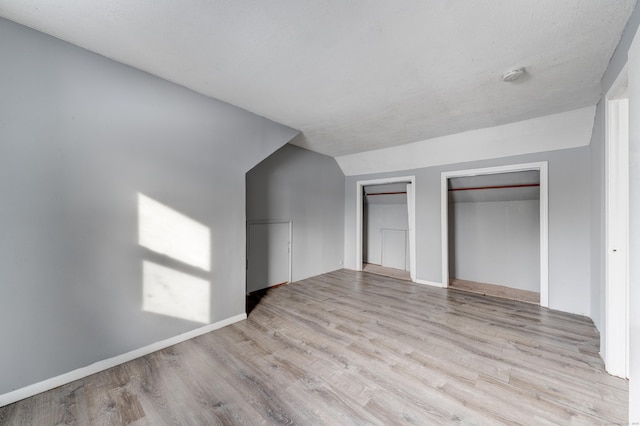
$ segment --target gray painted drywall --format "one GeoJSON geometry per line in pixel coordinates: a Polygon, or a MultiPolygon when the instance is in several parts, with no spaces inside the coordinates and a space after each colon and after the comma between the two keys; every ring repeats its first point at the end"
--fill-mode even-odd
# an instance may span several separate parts
{"type": "Polygon", "coordinates": [[[344,175],[333,158],[288,144],[284,146],[251,170],[246,176],[247,200],[247,221],[278,220],[293,221],[292,242],[292,280],[296,281],[338,269],[343,268],[343,252],[344,230],[343,224],[344,204],[344,175]]]}
{"type": "Polygon", "coordinates": [[[0,312],[0,338],[6,350],[0,351],[0,394],[56,376],[202,326],[204,324],[142,311],[142,262],[148,260],[206,279],[210,285],[211,323],[245,313],[245,172],[293,137],[298,132],[123,65],[1,18],[0,21],[0,312]],[[138,245],[137,195],[141,193],[209,228],[211,235],[211,271],[196,270],[138,245]]]}
{"type": "Polygon", "coordinates": [[[449,203],[450,215],[453,219],[449,224],[450,230],[450,277],[477,282],[499,285],[536,292],[540,292],[540,234],[539,230],[540,218],[539,212],[540,204],[538,200],[519,200],[515,201],[449,203]]]}
{"type": "MultiPolygon", "coordinates": [[[[629,49],[640,25],[640,8],[636,6],[629,20],[614,54],[602,79],[602,97],[597,107],[592,138],[589,146],[591,159],[591,173],[590,186],[592,199],[591,204],[591,277],[592,318],[600,332],[600,350],[604,355],[606,338],[605,309],[605,258],[606,254],[605,223],[606,196],[605,189],[605,97],[621,71],[627,62],[629,49]]],[[[630,292],[629,296],[630,316],[630,346],[631,346],[629,387],[630,397],[629,403],[630,411],[629,422],[640,422],[640,318],[638,318],[638,309],[633,307],[640,306],[640,271],[637,270],[639,262],[634,262],[640,252],[640,224],[637,219],[640,215],[640,196],[637,191],[640,186],[640,129],[638,129],[638,108],[636,107],[640,94],[630,87],[630,236],[630,292]]],[[[629,70],[630,86],[637,84],[640,79],[640,69],[629,70]]]]}
{"type": "MultiPolygon", "coordinates": [[[[382,229],[404,230],[407,236],[406,246],[404,249],[406,259],[405,270],[409,270],[409,256],[407,254],[409,249],[408,232],[408,213],[406,202],[402,204],[365,203],[363,207],[365,210],[366,236],[363,234],[363,258],[365,262],[380,265],[382,264],[382,229]]],[[[383,197],[394,197],[394,195],[384,196],[386,195],[376,196],[376,199],[383,197]]],[[[404,195],[405,200],[407,195],[404,195]]]]}
{"type": "Polygon", "coordinates": [[[345,179],[345,267],[355,269],[356,181],[387,177],[416,175],[416,243],[417,279],[441,283],[441,250],[440,207],[441,172],[462,170],[504,165],[544,161],[548,161],[549,175],[549,304],[551,308],[586,315],[590,315],[590,244],[589,149],[585,147],[496,159],[424,168],[391,173],[350,176],[345,179]]]}

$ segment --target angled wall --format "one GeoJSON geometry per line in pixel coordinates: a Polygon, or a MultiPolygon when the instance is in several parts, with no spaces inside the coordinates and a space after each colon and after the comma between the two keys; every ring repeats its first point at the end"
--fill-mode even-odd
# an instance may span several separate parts
{"type": "Polygon", "coordinates": [[[583,108],[487,128],[478,129],[412,143],[337,157],[336,159],[346,176],[409,170],[451,164],[510,157],[518,155],[538,153],[588,146],[591,136],[595,111],[595,105],[583,108]]]}
{"type": "Polygon", "coordinates": [[[296,281],[342,268],[344,240],[344,175],[333,158],[287,144],[259,164],[247,173],[246,183],[247,193],[247,221],[274,221],[279,220],[292,221],[293,227],[292,256],[292,280],[296,281]]]}
{"type": "Polygon", "coordinates": [[[0,19],[0,312],[0,338],[6,350],[0,351],[0,395],[213,323],[243,317],[245,310],[245,172],[291,139],[298,132],[6,20],[0,19]]]}

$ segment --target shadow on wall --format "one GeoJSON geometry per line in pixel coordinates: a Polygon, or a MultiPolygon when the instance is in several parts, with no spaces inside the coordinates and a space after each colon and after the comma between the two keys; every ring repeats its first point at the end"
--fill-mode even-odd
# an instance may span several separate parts
{"type": "Polygon", "coordinates": [[[207,278],[211,267],[211,233],[208,227],[142,194],[138,194],[138,244],[148,250],[142,263],[142,310],[148,312],[206,324],[210,322],[210,282],[207,278]]]}

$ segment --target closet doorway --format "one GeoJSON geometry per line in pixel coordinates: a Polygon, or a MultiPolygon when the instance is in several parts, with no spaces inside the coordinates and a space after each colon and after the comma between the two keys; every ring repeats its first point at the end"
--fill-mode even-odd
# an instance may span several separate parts
{"type": "Polygon", "coordinates": [[[442,228],[443,286],[548,306],[547,179],[547,163],[528,164],[442,173],[442,228]]]}
{"type": "Polygon", "coordinates": [[[407,202],[407,183],[396,183],[392,184],[370,185],[363,187],[363,270],[406,280],[410,280],[409,267],[408,211],[407,202]]]}
{"type": "Polygon", "coordinates": [[[415,176],[393,178],[364,181],[357,182],[356,255],[356,270],[364,270],[393,277],[415,281],[415,237],[414,233],[415,225],[415,176]]]}

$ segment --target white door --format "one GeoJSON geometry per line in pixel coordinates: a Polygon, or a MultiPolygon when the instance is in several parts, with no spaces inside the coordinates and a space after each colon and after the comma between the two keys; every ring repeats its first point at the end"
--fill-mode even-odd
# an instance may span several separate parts
{"type": "Polygon", "coordinates": [[[247,289],[247,293],[289,282],[290,278],[290,222],[279,222],[277,223],[257,223],[249,224],[248,229],[247,289]]]}
{"type": "Polygon", "coordinates": [[[382,229],[382,266],[403,270],[406,270],[406,230],[400,230],[382,229]]]}

